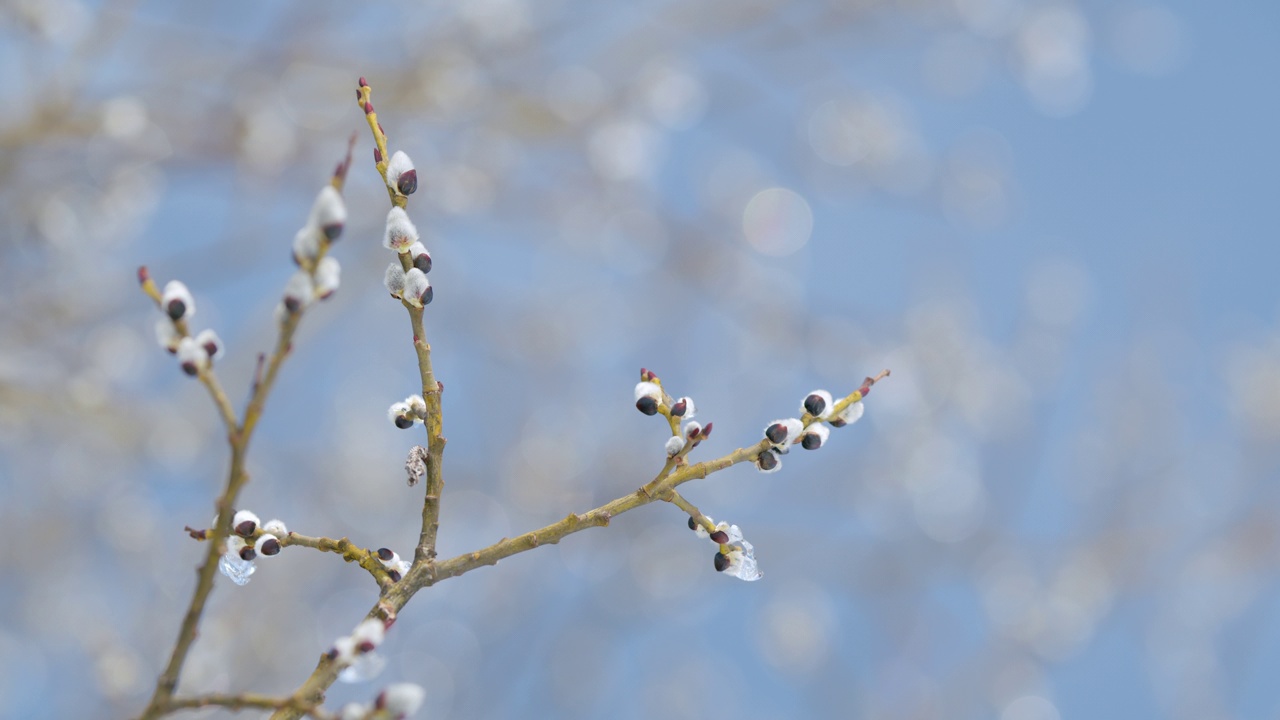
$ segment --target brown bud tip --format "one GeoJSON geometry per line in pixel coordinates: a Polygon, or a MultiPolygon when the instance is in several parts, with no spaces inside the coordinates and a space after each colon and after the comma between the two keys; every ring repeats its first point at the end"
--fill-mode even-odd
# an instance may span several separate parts
{"type": "Polygon", "coordinates": [[[362,99],[363,95],[362,91],[359,88],[357,91],[357,101],[359,101],[362,99]]]}
{"type": "Polygon", "coordinates": [[[338,655],[338,651],[336,647],[331,649],[325,653],[325,657],[331,661],[336,659],[338,655]]]}
{"type": "Polygon", "coordinates": [[[149,270],[146,266],[140,266],[137,271],[137,277],[140,284],[144,284],[150,279],[149,270]]]}
{"type": "Polygon", "coordinates": [[[803,404],[806,412],[812,415],[817,416],[822,413],[826,406],[826,402],[824,398],[817,394],[812,394],[807,396],[803,404]]]}
{"type": "Polygon", "coordinates": [[[688,520],[688,526],[690,530],[696,530],[697,526],[698,526],[696,520],[691,515],[688,520]]]}
{"type": "Polygon", "coordinates": [[[234,531],[237,534],[243,537],[247,537],[253,534],[256,529],[256,523],[251,520],[247,520],[235,526],[234,531]]]}
{"type": "Polygon", "coordinates": [[[648,380],[649,371],[646,368],[642,367],[640,371],[640,375],[643,382],[648,380]]]}
{"type": "Polygon", "coordinates": [[[198,369],[194,362],[186,362],[181,365],[182,370],[187,374],[191,376],[196,376],[198,373],[198,369]]]}
{"type": "Polygon", "coordinates": [[[804,449],[811,450],[818,449],[822,443],[821,438],[815,433],[808,433],[803,436],[801,444],[804,449]]]}
{"type": "Polygon", "coordinates": [[[381,163],[383,158],[380,150],[378,147],[374,147],[373,152],[375,163],[381,163]]]}
{"type": "Polygon", "coordinates": [[[828,421],[831,427],[839,428],[843,427],[848,423],[844,419],[839,417],[835,417],[828,421]]]}
{"type": "Polygon", "coordinates": [[[767,450],[758,455],[756,461],[761,469],[766,471],[771,470],[777,466],[778,462],[778,458],[776,454],[771,451],[767,450]]]}
{"type": "Polygon", "coordinates": [[[397,181],[397,188],[399,192],[407,196],[412,194],[416,191],[418,184],[416,169],[411,169],[401,174],[397,181]]]}
{"type": "Polygon", "coordinates": [[[710,435],[713,427],[713,423],[709,422],[701,429],[701,437],[704,439],[710,435]]]}
{"type": "Polygon", "coordinates": [[[377,646],[373,643],[368,641],[364,641],[357,646],[357,650],[361,653],[367,653],[373,651],[377,646]]]}
{"type": "Polygon", "coordinates": [[[366,101],[364,105],[364,110],[367,114],[371,114],[375,111],[370,101],[366,101]]]}
{"type": "Polygon", "coordinates": [[[429,273],[432,268],[432,260],[429,253],[422,253],[415,257],[413,265],[424,273],[429,273]]]}
{"type": "Polygon", "coordinates": [[[394,556],[394,552],[388,548],[380,548],[376,551],[378,556],[381,561],[388,562],[392,560],[394,556]]]}
{"type": "Polygon", "coordinates": [[[393,582],[399,582],[402,578],[401,574],[396,570],[388,570],[388,575],[389,579],[393,582]]]}
{"type": "Polygon", "coordinates": [[[386,134],[381,125],[380,122],[376,124],[379,132],[380,133],[385,136],[386,134]]]}
{"type": "Polygon", "coordinates": [[[363,77],[363,76],[359,78],[359,87],[368,87],[368,83],[365,77],[363,77]]]}
{"type": "Polygon", "coordinates": [[[861,387],[859,391],[863,397],[867,396],[871,389],[871,385],[867,384],[861,387]]]}
{"type": "Polygon", "coordinates": [[[687,403],[683,400],[679,400],[671,407],[670,411],[673,416],[682,417],[685,413],[687,409],[687,403]]]}
{"type": "Polygon", "coordinates": [[[649,396],[642,396],[636,403],[637,409],[644,414],[650,416],[655,415],[658,411],[658,401],[649,396]]]}
{"type": "Polygon", "coordinates": [[[717,552],[714,559],[714,566],[717,572],[722,572],[727,569],[730,563],[728,556],[722,553],[717,552]]]}
{"type": "Polygon", "coordinates": [[[726,544],[729,539],[727,533],[722,530],[718,530],[710,534],[710,540],[719,544],[726,544]]]}
{"type": "Polygon", "coordinates": [[[268,556],[273,556],[279,553],[281,549],[280,543],[275,539],[268,539],[263,543],[262,550],[262,554],[268,556]]]}
{"type": "Polygon", "coordinates": [[[251,561],[256,558],[257,554],[253,547],[246,546],[239,551],[239,555],[243,561],[251,561]]]}

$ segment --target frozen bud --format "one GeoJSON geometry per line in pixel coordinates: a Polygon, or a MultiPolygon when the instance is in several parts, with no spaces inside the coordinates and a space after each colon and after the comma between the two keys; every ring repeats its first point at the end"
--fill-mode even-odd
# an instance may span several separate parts
{"type": "Polygon", "coordinates": [[[188,375],[195,376],[208,365],[208,353],[195,339],[188,337],[183,337],[179,342],[176,353],[182,369],[188,375]]]}
{"type": "Polygon", "coordinates": [[[729,542],[729,536],[725,530],[718,529],[709,535],[710,540],[718,544],[725,544],[729,542]]]}
{"type": "Polygon", "coordinates": [[[790,419],[777,420],[770,424],[765,430],[765,437],[772,443],[776,445],[783,445],[795,439],[804,428],[803,422],[795,418],[788,418],[790,419]]]}
{"type": "Polygon", "coordinates": [[[425,690],[416,684],[408,683],[398,683],[389,686],[378,696],[375,704],[376,708],[384,711],[394,718],[404,718],[415,713],[421,706],[425,698],[425,690]]]}
{"type": "Polygon", "coordinates": [[[730,563],[728,556],[723,553],[718,551],[715,555],[714,560],[714,567],[717,572],[724,572],[729,567],[730,563]]]}
{"type": "Polygon", "coordinates": [[[424,399],[419,395],[414,394],[404,400],[409,407],[410,413],[416,418],[425,420],[427,413],[427,407],[424,399]]]}
{"type": "Polygon", "coordinates": [[[311,275],[303,270],[297,270],[285,285],[283,296],[283,304],[288,313],[296,313],[308,306],[313,301],[315,289],[311,275]]]}
{"type": "Polygon", "coordinates": [[[372,709],[368,705],[357,703],[348,703],[341,708],[337,715],[338,720],[362,720],[370,714],[372,709]]]}
{"type": "Polygon", "coordinates": [[[754,462],[758,469],[764,473],[770,473],[775,472],[781,468],[781,462],[777,454],[773,449],[762,451],[757,457],[754,462]]]}
{"type": "Polygon", "coordinates": [[[399,429],[406,429],[413,426],[414,420],[411,416],[411,412],[408,403],[402,402],[398,402],[391,405],[388,410],[388,417],[399,429]]]}
{"type": "Polygon", "coordinates": [[[855,422],[862,417],[865,410],[864,404],[860,401],[850,404],[841,412],[829,420],[831,426],[839,428],[855,422]]]}
{"type": "Polygon", "coordinates": [[[401,253],[406,253],[409,249],[419,238],[418,231],[404,209],[399,207],[392,207],[387,216],[383,246],[401,253]]]}
{"type": "Polygon", "coordinates": [[[801,437],[801,445],[804,449],[813,450],[820,448],[826,441],[829,435],[829,429],[824,425],[820,423],[815,423],[805,430],[801,437]]]}
{"type": "Polygon", "coordinates": [[[352,635],[356,643],[357,652],[364,653],[369,652],[377,648],[382,642],[385,636],[385,625],[383,621],[375,618],[370,618],[361,622],[356,628],[352,635]]]}
{"type": "Polygon", "coordinates": [[[229,549],[220,557],[218,565],[220,572],[236,584],[242,586],[248,583],[252,575],[256,570],[256,566],[252,561],[242,559],[239,552],[246,547],[242,538],[232,536],[227,543],[229,549]],[[233,546],[238,543],[238,548],[233,546]]]}
{"type": "Polygon", "coordinates": [[[377,554],[380,561],[384,566],[389,566],[394,562],[399,560],[398,554],[388,548],[381,548],[377,550],[377,554]]]}
{"type": "Polygon", "coordinates": [[[685,447],[685,439],[681,436],[673,436],[666,442],[665,447],[666,452],[669,457],[674,457],[685,447]]]}
{"type": "Polygon", "coordinates": [[[274,556],[280,552],[281,546],[277,537],[271,534],[265,533],[258,538],[255,543],[254,548],[258,554],[266,556],[274,556]]]}
{"type": "Polygon", "coordinates": [[[166,317],[158,320],[155,327],[157,342],[166,350],[171,353],[176,353],[182,338],[174,326],[173,321],[166,317]]]}
{"type": "Polygon", "coordinates": [[[340,284],[340,263],[333,256],[324,256],[316,266],[314,278],[316,295],[321,299],[326,299],[336,291],[340,284]]]}
{"type": "Polygon", "coordinates": [[[319,232],[315,226],[308,224],[299,230],[295,235],[292,246],[293,259],[298,266],[305,266],[314,262],[320,251],[319,232]]]}
{"type": "Polygon", "coordinates": [[[400,298],[404,291],[406,277],[405,272],[399,262],[394,262],[389,264],[384,274],[384,285],[392,297],[400,298]]]}
{"type": "Polygon", "coordinates": [[[286,536],[288,533],[286,526],[280,519],[272,519],[263,524],[262,527],[263,531],[275,535],[277,538],[286,536]]]}
{"type": "Polygon", "coordinates": [[[663,399],[663,392],[660,386],[655,383],[649,381],[645,381],[637,384],[634,391],[636,402],[636,406],[643,414],[652,416],[658,412],[658,408],[663,399]]]}
{"type": "Polygon", "coordinates": [[[260,522],[258,516],[249,510],[240,510],[233,515],[232,528],[237,534],[243,537],[247,537],[253,534],[260,522]]]}
{"type": "Polygon", "coordinates": [[[422,271],[415,267],[409,269],[405,276],[405,285],[402,298],[411,305],[418,307],[422,307],[430,303],[433,298],[433,290],[429,281],[422,271]]]}
{"type": "Polygon", "coordinates": [[[417,174],[412,162],[408,155],[402,151],[395,151],[392,156],[387,167],[386,178],[388,186],[407,196],[413,194],[417,188],[417,174]]]}
{"type": "Polygon", "coordinates": [[[755,558],[753,545],[744,539],[739,528],[735,525],[730,527],[728,534],[733,549],[727,554],[728,564],[724,571],[729,574],[748,582],[757,580],[762,577],[755,558]]]}
{"type": "Polygon", "coordinates": [[[162,294],[161,303],[161,308],[174,322],[195,315],[195,306],[193,298],[185,284],[180,281],[174,280],[167,283],[162,294]]]}
{"type": "Polygon", "coordinates": [[[308,219],[308,225],[319,229],[328,240],[335,241],[342,233],[347,215],[344,201],[338,190],[331,185],[326,185],[319,192],[311,209],[308,219]]]}
{"type": "Polygon", "coordinates": [[[415,242],[409,248],[407,252],[412,260],[414,266],[424,273],[429,273],[432,268],[432,260],[430,255],[425,246],[420,242],[415,242]]]}
{"type": "Polygon", "coordinates": [[[221,340],[213,330],[209,329],[205,329],[196,335],[195,340],[205,351],[210,360],[219,359],[223,354],[223,346],[221,340]]]}
{"type": "Polygon", "coordinates": [[[824,390],[815,390],[806,397],[802,404],[802,411],[818,418],[824,419],[829,416],[834,405],[832,397],[828,391],[824,390]]]}

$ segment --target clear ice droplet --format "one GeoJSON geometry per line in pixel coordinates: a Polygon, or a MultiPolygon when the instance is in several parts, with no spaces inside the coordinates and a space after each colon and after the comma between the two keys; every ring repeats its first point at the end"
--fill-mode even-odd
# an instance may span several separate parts
{"type": "Polygon", "coordinates": [[[729,554],[731,563],[725,572],[745,581],[754,581],[759,579],[763,576],[758,567],[754,554],[753,545],[745,540],[738,541],[742,548],[729,554]]]}
{"type": "Polygon", "coordinates": [[[221,572],[237,585],[242,586],[248,583],[252,575],[256,570],[255,564],[251,561],[245,561],[236,552],[228,552],[223,554],[219,561],[219,568],[221,572]]]}
{"type": "Polygon", "coordinates": [[[358,656],[352,663],[340,671],[338,678],[341,682],[352,683],[368,682],[378,676],[386,665],[386,659],[376,652],[370,651],[358,656]]]}

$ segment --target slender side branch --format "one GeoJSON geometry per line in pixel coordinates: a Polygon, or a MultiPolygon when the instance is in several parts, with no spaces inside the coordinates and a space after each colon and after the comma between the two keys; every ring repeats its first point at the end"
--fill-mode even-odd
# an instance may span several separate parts
{"type": "Polygon", "coordinates": [[[182,698],[174,698],[169,701],[166,710],[171,711],[202,708],[214,706],[223,707],[233,711],[248,709],[259,709],[276,710],[287,707],[317,718],[328,718],[329,714],[320,712],[316,707],[299,704],[293,697],[276,697],[250,693],[241,694],[211,694],[182,698]]]}

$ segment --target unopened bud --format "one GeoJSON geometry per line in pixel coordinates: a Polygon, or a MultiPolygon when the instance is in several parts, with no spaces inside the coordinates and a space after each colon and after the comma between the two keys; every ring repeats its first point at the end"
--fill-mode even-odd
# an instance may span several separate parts
{"type": "Polygon", "coordinates": [[[412,162],[408,155],[402,151],[396,151],[392,156],[388,164],[386,174],[387,185],[401,194],[406,196],[414,193],[417,188],[417,174],[412,162]]]}
{"type": "Polygon", "coordinates": [[[266,556],[273,556],[279,553],[281,548],[278,538],[270,534],[262,534],[255,543],[254,548],[259,554],[266,556]]]}
{"type": "Polygon", "coordinates": [[[167,283],[162,294],[161,303],[162,309],[174,322],[195,315],[195,305],[194,300],[185,284],[180,281],[174,280],[167,283]]]}
{"type": "Polygon", "coordinates": [[[722,572],[728,568],[730,564],[730,560],[728,556],[721,552],[717,552],[714,558],[714,567],[717,572],[722,572]]]}
{"type": "Polygon", "coordinates": [[[260,521],[257,515],[251,511],[247,510],[239,510],[233,517],[232,527],[237,534],[243,537],[247,537],[253,534],[257,527],[260,521]]]}

